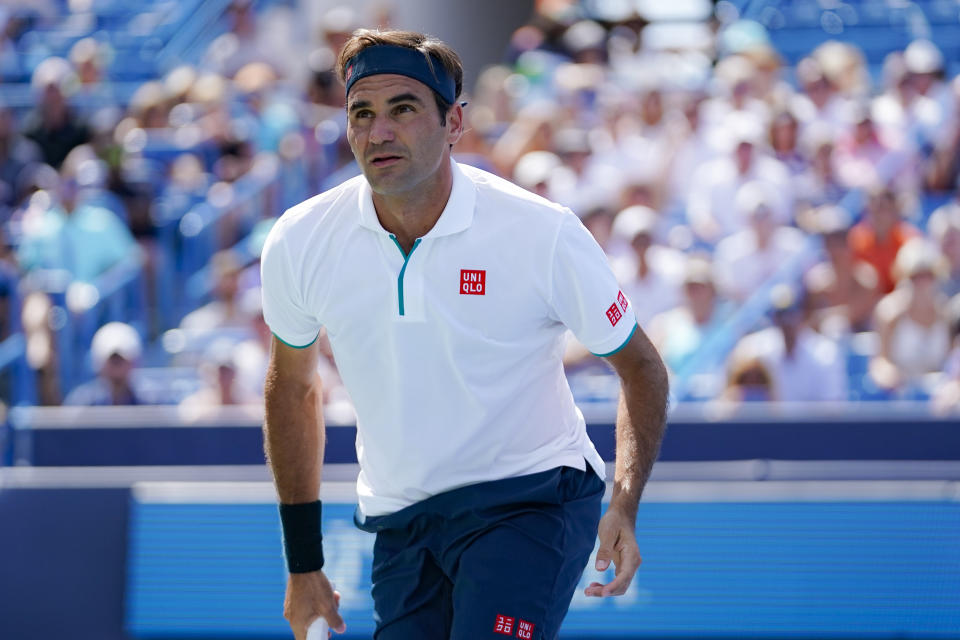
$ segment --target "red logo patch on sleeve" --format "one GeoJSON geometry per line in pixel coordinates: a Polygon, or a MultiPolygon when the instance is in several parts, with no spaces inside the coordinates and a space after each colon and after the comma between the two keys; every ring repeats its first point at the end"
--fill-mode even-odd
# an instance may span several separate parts
{"type": "Polygon", "coordinates": [[[494,632],[502,635],[511,636],[513,635],[514,624],[515,620],[514,618],[498,614],[496,617],[494,632]]]}
{"type": "Polygon", "coordinates": [[[617,299],[619,304],[622,310],[626,312],[628,306],[628,302],[626,298],[620,290],[617,299]]]}
{"type": "Polygon", "coordinates": [[[461,269],[460,278],[460,295],[485,295],[485,270],[473,270],[461,269]]]}
{"type": "Polygon", "coordinates": [[[535,625],[522,619],[521,619],[517,621],[517,630],[516,637],[525,640],[532,640],[535,625]]]}
{"type": "Polygon", "coordinates": [[[618,307],[616,303],[614,303],[607,309],[606,314],[612,326],[616,326],[617,323],[621,320],[622,316],[622,312],[618,307]]]}

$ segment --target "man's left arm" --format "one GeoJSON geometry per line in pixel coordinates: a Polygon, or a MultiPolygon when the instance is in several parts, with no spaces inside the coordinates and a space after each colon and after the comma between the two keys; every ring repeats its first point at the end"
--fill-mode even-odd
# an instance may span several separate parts
{"type": "Polygon", "coordinates": [[[641,562],[641,558],[635,536],[636,519],[639,500],[657,456],[665,429],[668,391],[668,378],[666,368],[656,349],[640,327],[622,348],[607,358],[621,379],[622,388],[616,420],[616,459],[612,496],[607,510],[600,522],[598,533],[600,543],[595,566],[598,571],[605,571],[612,561],[615,567],[615,578],[608,584],[593,582],[584,590],[587,596],[605,597],[625,594],[641,562]]]}

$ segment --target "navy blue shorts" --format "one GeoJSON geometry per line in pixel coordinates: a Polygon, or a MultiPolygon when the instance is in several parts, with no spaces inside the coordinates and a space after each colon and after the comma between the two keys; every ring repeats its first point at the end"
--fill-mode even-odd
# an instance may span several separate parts
{"type": "Polygon", "coordinates": [[[554,640],[568,608],[575,589],[594,548],[605,484],[588,465],[586,471],[563,467],[535,474],[467,486],[431,497],[392,514],[369,518],[357,527],[376,534],[372,578],[377,640],[465,640],[517,638],[525,640],[554,640]]]}

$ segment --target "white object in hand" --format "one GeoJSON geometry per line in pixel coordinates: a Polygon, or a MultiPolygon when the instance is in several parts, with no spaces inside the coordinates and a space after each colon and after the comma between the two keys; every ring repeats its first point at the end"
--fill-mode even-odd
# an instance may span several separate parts
{"type": "Polygon", "coordinates": [[[329,632],[329,627],[325,620],[322,616],[318,618],[308,627],[306,640],[328,640],[329,632]]]}
{"type": "MultiPolygon", "coordinates": [[[[329,627],[324,617],[322,616],[318,618],[308,627],[306,640],[328,640],[329,636],[329,627]]],[[[336,589],[336,585],[331,581],[331,588],[335,593],[336,589]]]]}

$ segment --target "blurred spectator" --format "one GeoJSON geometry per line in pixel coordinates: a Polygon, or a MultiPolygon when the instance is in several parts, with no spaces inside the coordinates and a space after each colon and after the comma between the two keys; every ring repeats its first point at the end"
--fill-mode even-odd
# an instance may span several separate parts
{"type": "Polygon", "coordinates": [[[881,292],[888,293],[893,290],[895,282],[893,267],[899,250],[909,239],[919,235],[919,231],[909,223],[902,219],[901,206],[896,193],[889,187],[876,185],[869,192],[863,220],[852,227],[848,234],[848,241],[856,260],[868,262],[877,272],[879,279],[881,292]]]}
{"type": "Polygon", "coordinates": [[[614,272],[620,276],[623,292],[632,303],[640,326],[646,328],[654,316],[680,305],[684,263],[683,254],[655,242],[658,218],[654,211],[641,205],[634,205],[618,213],[613,224],[613,234],[629,244],[633,253],[620,265],[614,264],[614,272]]]}
{"type": "Polygon", "coordinates": [[[731,153],[703,165],[697,172],[692,183],[687,206],[687,214],[691,225],[697,235],[708,242],[712,243],[743,229],[747,223],[736,206],[736,195],[743,186],[752,182],[762,185],[767,192],[768,203],[778,225],[792,222],[793,197],[789,173],[780,162],[763,154],[759,148],[761,141],[761,130],[757,122],[741,115],[731,123],[731,153]]]}
{"type": "Polygon", "coordinates": [[[769,128],[769,142],[774,158],[783,164],[794,178],[804,173],[810,164],[808,158],[799,151],[799,124],[795,116],[789,111],[781,111],[773,116],[769,128]]]}
{"type": "Polygon", "coordinates": [[[683,211],[688,193],[693,184],[693,179],[702,165],[712,160],[720,153],[718,136],[712,135],[701,114],[701,110],[706,96],[699,92],[694,92],[682,98],[682,119],[677,122],[676,126],[678,130],[668,182],[669,186],[666,206],[671,211],[683,211]]]}
{"type": "Polygon", "coordinates": [[[150,130],[163,130],[169,126],[170,104],[169,97],[163,83],[159,81],[148,81],[140,86],[130,99],[128,111],[139,128],[150,130]]]}
{"type": "Polygon", "coordinates": [[[75,388],[64,401],[64,405],[101,406],[130,405],[147,404],[135,389],[132,374],[142,354],[142,344],[140,336],[134,328],[121,322],[110,322],[101,327],[94,335],[90,349],[90,355],[96,378],[75,388]]]}
{"type": "Polygon", "coordinates": [[[246,290],[240,298],[241,312],[248,322],[248,336],[237,343],[233,349],[236,367],[238,383],[244,390],[245,396],[261,398],[263,393],[272,334],[263,317],[261,291],[259,287],[246,290]]]}
{"type": "Polygon", "coordinates": [[[737,192],[735,204],[739,217],[747,221],[748,227],[723,239],[716,245],[715,260],[716,281],[721,293],[727,298],[743,302],[782,266],[804,250],[805,237],[798,229],[780,224],[775,221],[769,197],[762,184],[748,183],[737,192]]]}
{"type": "Polygon", "coordinates": [[[938,381],[931,398],[934,412],[940,414],[951,412],[956,413],[960,408],[960,295],[954,295],[949,301],[947,307],[947,316],[950,328],[951,347],[945,362],[942,379],[938,381]]]}
{"type": "Polygon", "coordinates": [[[600,155],[593,153],[590,141],[590,134],[587,130],[576,128],[565,128],[555,132],[552,148],[564,164],[553,171],[548,186],[549,199],[571,208],[579,217],[585,217],[592,209],[616,207],[618,203],[616,199],[622,184],[621,172],[609,165],[600,155]]]}
{"type": "Polygon", "coordinates": [[[927,150],[941,134],[943,126],[953,120],[955,113],[954,99],[949,84],[944,82],[944,56],[935,43],[925,39],[917,39],[910,43],[903,53],[904,64],[907,74],[911,99],[908,108],[907,120],[901,130],[909,136],[908,143],[914,145],[920,150],[927,150]]]}
{"type": "Polygon", "coordinates": [[[287,134],[299,130],[300,126],[298,109],[291,97],[279,86],[277,73],[265,62],[252,62],[240,68],[232,80],[235,99],[245,107],[243,115],[233,114],[233,127],[241,126],[245,128],[245,136],[253,141],[256,150],[275,152],[279,150],[281,142],[287,134]]]}
{"type": "Polygon", "coordinates": [[[38,401],[39,405],[59,405],[62,399],[59,377],[59,359],[50,320],[54,311],[49,296],[42,292],[34,291],[25,294],[22,306],[22,326],[26,342],[26,356],[29,367],[35,372],[38,401]]]}
{"type": "Polygon", "coordinates": [[[532,151],[523,155],[516,164],[513,173],[513,182],[522,187],[544,198],[549,198],[549,183],[552,175],[562,164],[560,158],[555,154],[549,151],[532,151]]]}
{"type": "Polygon", "coordinates": [[[24,169],[31,164],[39,161],[41,155],[40,150],[35,143],[19,134],[17,130],[14,115],[10,109],[0,104],[0,224],[5,223],[9,216],[11,210],[19,204],[18,186],[23,178],[24,169]]]}
{"type": "Polygon", "coordinates": [[[37,143],[41,150],[44,162],[58,169],[71,150],[79,145],[89,142],[91,135],[89,129],[74,113],[68,105],[66,94],[75,82],[75,78],[68,62],[62,58],[52,57],[41,62],[34,71],[31,83],[37,102],[35,109],[29,113],[23,124],[24,135],[37,143]]]}
{"type": "Polygon", "coordinates": [[[19,297],[17,289],[20,275],[13,252],[2,227],[0,227],[0,340],[7,338],[10,334],[20,328],[20,312],[19,297]]]}
{"type": "Polygon", "coordinates": [[[181,329],[197,333],[211,332],[220,329],[243,329],[249,324],[240,303],[239,277],[243,267],[237,254],[229,248],[215,254],[210,260],[209,269],[214,300],[186,315],[180,323],[181,329]]]}
{"type": "Polygon", "coordinates": [[[773,385],[777,390],[777,399],[788,402],[841,401],[847,399],[847,381],[844,357],[836,343],[813,330],[808,324],[808,309],[803,295],[794,293],[788,285],[780,285],[771,292],[774,312],[773,316],[774,326],[744,337],[737,346],[737,351],[761,359],[772,375],[773,385]]]}
{"type": "Polygon", "coordinates": [[[726,385],[719,399],[721,411],[735,410],[738,404],[753,402],[768,402],[777,400],[776,384],[773,375],[763,359],[756,355],[747,353],[740,349],[735,349],[728,360],[726,385]]]}
{"type": "Polygon", "coordinates": [[[20,56],[17,51],[13,36],[16,26],[12,20],[11,11],[8,7],[0,6],[0,82],[9,79],[7,78],[16,77],[21,71],[20,56]]]}
{"type": "Polygon", "coordinates": [[[213,341],[205,351],[199,370],[203,383],[202,388],[182,400],[180,406],[184,416],[190,418],[197,418],[212,414],[222,407],[253,404],[257,402],[257,397],[249,392],[238,380],[238,368],[235,351],[236,343],[229,338],[221,338],[213,341]]]}
{"type": "Polygon", "coordinates": [[[812,267],[805,276],[804,282],[808,293],[809,305],[813,313],[812,325],[822,333],[836,339],[849,334],[869,330],[872,326],[873,311],[881,295],[879,279],[876,270],[868,263],[857,260],[847,240],[850,221],[849,213],[839,207],[828,205],[817,209],[814,213],[810,231],[819,235],[822,241],[826,259],[812,267]]]}
{"type": "Polygon", "coordinates": [[[957,189],[957,196],[950,202],[940,207],[931,214],[927,226],[930,237],[946,260],[947,272],[941,283],[941,289],[946,295],[951,297],[960,293],[960,189],[957,189]]]}
{"type": "Polygon", "coordinates": [[[879,354],[870,362],[870,373],[873,380],[880,388],[892,391],[924,394],[929,391],[925,376],[942,371],[950,347],[951,337],[946,298],[939,290],[937,280],[943,273],[942,258],[932,244],[924,238],[913,238],[904,245],[896,257],[897,289],[882,299],[876,310],[876,323],[880,341],[879,354]]]}
{"type": "Polygon", "coordinates": [[[73,103],[77,105],[83,115],[89,117],[101,109],[114,107],[119,101],[113,91],[111,83],[105,81],[104,70],[107,60],[107,46],[100,43],[91,36],[78,41],[71,47],[68,58],[73,67],[78,83],[75,91],[71,96],[73,103]]]}
{"type": "Polygon", "coordinates": [[[819,61],[813,57],[806,57],[797,64],[795,71],[798,83],[802,91],[792,97],[790,106],[801,122],[804,132],[811,127],[816,127],[827,131],[830,136],[834,135],[845,127],[845,99],[839,92],[819,61]]]}
{"type": "Polygon", "coordinates": [[[650,321],[648,333],[670,369],[675,372],[682,367],[686,360],[697,352],[706,336],[721,325],[725,315],[722,305],[718,302],[712,267],[708,261],[699,257],[689,258],[686,265],[683,288],[684,296],[682,303],[673,309],[659,314],[650,321]]]}
{"type": "Polygon", "coordinates": [[[914,173],[907,154],[903,151],[892,147],[880,138],[874,124],[869,103],[865,102],[850,103],[848,114],[848,129],[839,137],[836,152],[837,173],[842,185],[848,188],[867,188],[875,184],[897,185],[901,187],[914,187],[917,180],[919,171],[914,173]]]}
{"type": "Polygon", "coordinates": [[[130,232],[124,223],[111,211],[95,204],[78,201],[78,176],[98,162],[90,148],[83,146],[73,150],[65,161],[57,193],[39,191],[33,195],[22,220],[22,233],[17,255],[21,267],[27,271],[35,269],[65,269],[77,280],[90,282],[110,267],[133,254],[138,250],[130,232]]]}
{"type": "Polygon", "coordinates": [[[834,136],[830,129],[822,125],[815,125],[807,128],[803,136],[803,146],[805,155],[809,162],[808,168],[794,179],[797,207],[796,216],[800,219],[808,209],[828,204],[838,204],[849,191],[841,182],[836,170],[834,136]]]}

